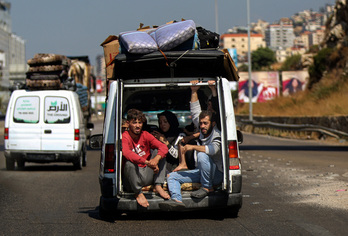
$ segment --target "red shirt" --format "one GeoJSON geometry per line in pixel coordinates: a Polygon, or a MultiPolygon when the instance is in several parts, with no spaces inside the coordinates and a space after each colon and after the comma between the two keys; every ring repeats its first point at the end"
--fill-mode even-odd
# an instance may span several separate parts
{"type": "Polygon", "coordinates": [[[151,159],[151,149],[157,149],[158,153],[157,154],[164,158],[168,152],[168,149],[166,145],[158,140],[152,135],[146,131],[142,131],[138,140],[133,140],[129,134],[129,131],[125,131],[122,135],[122,153],[125,158],[133,163],[137,164],[140,167],[145,167],[145,161],[151,159]]]}

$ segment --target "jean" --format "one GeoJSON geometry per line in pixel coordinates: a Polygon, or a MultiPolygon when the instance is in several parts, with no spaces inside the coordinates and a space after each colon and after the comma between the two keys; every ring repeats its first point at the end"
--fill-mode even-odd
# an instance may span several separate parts
{"type": "Polygon", "coordinates": [[[203,152],[199,152],[197,155],[197,168],[192,170],[175,172],[170,173],[167,179],[168,187],[172,199],[182,201],[181,188],[181,183],[196,183],[200,182],[203,188],[211,189],[213,186],[221,183],[223,178],[223,173],[218,170],[216,165],[213,161],[207,154],[203,152]]]}

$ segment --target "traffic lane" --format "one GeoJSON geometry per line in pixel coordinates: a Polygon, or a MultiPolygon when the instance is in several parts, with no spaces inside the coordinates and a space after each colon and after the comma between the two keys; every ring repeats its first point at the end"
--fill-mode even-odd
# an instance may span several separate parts
{"type": "Polygon", "coordinates": [[[282,153],[279,157],[290,162],[299,167],[304,166],[308,168],[325,170],[334,171],[340,175],[341,180],[344,180],[348,174],[348,145],[340,145],[327,143],[319,141],[288,139],[244,133],[244,142],[240,146],[240,150],[252,152],[256,154],[261,153],[282,153]]]}
{"type": "Polygon", "coordinates": [[[5,194],[1,195],[0,204],[0,224],[1,232],[5,234],[23,235],[75,234],[92,232],[97,233],[90,225],[91,215],[98,215],[96,208],[99,198],[99,187],[97,173],[98,159],[88,151],[88,159],[87,166],[81,170],[75,171],[71,163],[54,163],[42,164],[26,163],[24,170],[18,171],[7,171],[5,167],[4,162],[0,162],[0,188],[5,194]],[[88,225],[88,230],[84,227],[88,225]]]}
{"type": "MultiPolygon", "coordinates": [[[[243,206],[237,219],[243,226],[255,235],[346,235],[346,223],[348,219],[347,211],[344,209],[332,208],[321,205],[313,199],[309,199],[312,193],[304,194],[300,191],[302,186],[295,181],[279,179],[277,172],[270,172],[259,170],[257,166],[253,171],[249,170],[243,177],[243,206]],[[314,202],[306,202],[310,200],[314,202]]],[[[287,173],[281,173],[286,175],[287,173]]]]}
{"type": "Polygon", "coordinates": [[[111,223],[99,219],[98,210],[100,192],[98,183],[99,151],[88,151],[88,166],[80,171],[72,170],[70,164],[28,164],[24,171],[6,171],[2,162],[0,164],[0,186],[6,187],[5,192],[10,193],[4,200],[5,211],[1,210],[0,228],[5,232],[28,234],[118,234],[143,235],[160,233],[178,235],[209,235],[217,233],[224,235],[273,235],[277,234],[288,235],[309,235],[309,232],[336,232],[331,229],[318,223],[314,218],[321,220],[326,216],[332,224],[332,228],[343,229],[342,224],[337,226],[336,219],[331,219],[332,214],[343,220],[347,219],[335,209],[329,209],[329,212],[303,203],[294,203],[294,196],[286,192],[296,193],[296,188],[302,186],[291,186],[294,184],[292,178],[283,180],[279,177],[294,171],[293,162],[277,161],[281,158],[251,151],[246,152],[241,150],[243,165],[243,182],[244,204],[237,218],[225,218],[218,212],[205,211],[201,212],[161,213],[140,214],[136,213],[124,215],[119,219],[111,223]],[[272,172],[268,172],[273,167],[272,172]]]}
{"type": "MultiPolygon", "coordinates": [[[[302,235],[310,234],[315,235],[346,235],[346,222],[348,222],[348,204],[347,180],[348,176],[346,166],[341,166],[336,162],[342,163],[342,159],[346,160],[348,154],[344,151],[292,151],[288,146],[294,146],[294,150],[298,146],[311,144],[314,148],[324,144],[302,141],[273,138],[264,136],[245,134],[245,142],[241,146],[240,154],[242,159],[244,204],[239,217],[262,216],[262,220],[267,216],[277,225],[286,225],[286,229],[292,228],[300,231],[302,235]],[[320,153],[326,158],[331,155],[330,165],[326,162],[317,162],[320,153]],[[248,148],[248,143],[253,145],[257,143],[259,147],[268,146],[287,147],[285,148],[259,148],[248,148]]],[[[248,224],[253,220],[247,222],[247,228],[253,229],[253,225],[248,224]]],[[[287,235],[293,235],[289,232],[281,231],[287,235]]]]}
{"type": "Polygon", "coordinates": [[[226,219],[219,213],[207,211],[199,212],[191,212],[169,213],[165,212],[155,213],[137,213],[127,214],[112,222],[104,221],[99,218],[98,212],[100,191],[98,181],[99,151],[88,151],[88,165],[80,171],[73,170],[72,165],[63,163],[37,164],[28,163],[22,171],[6,171],[4,164],[0,162],[0,188],[6,195],[0,202],[0,224],[1,232],[5,234],[22,235],[47,235],[52,234],[95,235],[99,234],[134,235],[162,234],[171,235],[209,235],[218,233],[222,235],[228,235],[234,230],[240,228],[240,232],[244,235],[252,235],[237,222],[232,219],[226,219]]]}

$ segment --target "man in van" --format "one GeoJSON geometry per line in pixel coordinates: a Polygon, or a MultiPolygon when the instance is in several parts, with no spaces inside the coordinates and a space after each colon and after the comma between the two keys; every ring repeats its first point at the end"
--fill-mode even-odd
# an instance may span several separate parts
{"type": "Polygon", "coordinates": [[[152,135],[146,131],[143,131],[143,125],[146,120],[145,116],[141,111],[134,109],[130,109],[127,114],[128,130],[122,134],[122,153],[124,157],[124,185],[126,189],[130,189],[135,193],[135,197],[139,205],[147,208],[149,204],[146,198],[142,192],[142,187],[153,184],[155,185],[155,189],[160,196],[165,199],[169,199],[170,197],[167,192],[164,191],[162,187],[165,179],[165,157],[168,152],[168,149],[166,145],[158,140],[152,135]],[[156,155],[152,158],[151,150],[157,149],[156,155]]]}
{"type": "Polygon", "coordinates": [[[167,179],[169,191],[171,195],[171,200],[159,204],[160,208],[167,210],[179,210],[184,208],[185,206],[182,201],[181,188],[181,183],[191,183],[200,182],[202,186],[200,189],[191,193],[191,197],[196,198],[205,198],[210,192],[214,191],[213,186],[221,183],[223,176],[223,169],[221,151],[221,133],[216,126],[215,117],[214,113],[211,111],[201,111],[201,109],[197,93],[199,86],[192,86],[191,103],[190,105],[193,122],[196,126],[200,128],[199,145],[193,145],[187,144],[183,146],[184,152],[193,150],[197,156],[197,167],[193,170],[173,172],[169,174],[167,179]]]}

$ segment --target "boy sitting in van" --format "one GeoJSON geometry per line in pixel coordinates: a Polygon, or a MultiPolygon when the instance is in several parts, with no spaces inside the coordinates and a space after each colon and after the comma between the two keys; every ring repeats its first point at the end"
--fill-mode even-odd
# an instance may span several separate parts
{"type": "Polygon", "coordinates": [[[165,199],[169,199],[170,197],[168,193],[163,190],[162,186],[165,179],[165,158],[168,152],[168,149],[166,145],[158,140],[152,135],[146,131],[143,131],[143,125],[146,120],[145,116],[141,111],[134,109],[130,109],[127,114],[127,122],[129,126],[127,131],[122,134],[122,152],[125,159],[123,172],[124,176],[124,185],[126,189],[130,189],[135,193],[135,197],[139,205],[147,208],[149,204],[146,198],[142,192],[143,187],[154,183],[155,189],[160,196],[165,199]],[[156,149],[157,153],[152,159],[151,157],[151,149],[156,149]]]}

